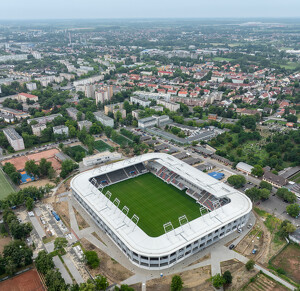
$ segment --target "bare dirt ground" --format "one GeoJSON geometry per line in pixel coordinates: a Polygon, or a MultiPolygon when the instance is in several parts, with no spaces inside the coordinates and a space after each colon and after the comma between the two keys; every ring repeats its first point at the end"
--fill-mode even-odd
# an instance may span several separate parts
{"type": "Polygon", "coordinates": [[[0,240],[0,253],[2,253],[4,249],[4,246],[9,244],[12,240],[11,237],[1,237],[0,240]]]}
{"type": "Polygon", "coordinates": [[[133,285],[130,285],[130,287],[134,289],[136,291],[141,291],[142,289],[142,283],[137,283],[133,285]]]}
{"type": "Polygon", "coordinates": [[[233,278],[232,283],[232,284],[225,289],[231,291],[241,290],[242,287],[249,282],[250,279],[258,273],[259,272],[255,270],[247,271],[244,264],[237,260],[228,260],[230,261],[225,261],[221,263],[221,272],[223,273],[227,270],[231,272],[233,278]]]}
{"type": "Polygon", "coordinates": [[[83,218],[77,210],[73,207],[73,208],[77,222],[78,226],[80,230],[89,227],[89,225],[83,218]]]}
{"type": "MultiPolygon", "coordinates": [[[[183,290],[187,291],[193,291],[206,290],[204,291],[214,290],[211,284],[211,282],[207,281],[211,276],[211,267],[209,266],[196,269],[179,273],[178,275],[182,277],[184,287],[183,290]]],[[[170,289],[171,282],[173,275],[168,276],[164,276],[163,278],[158,278],[147,281],[147,291],[169,291],[170,289]]]]}
{"type": "Polygon", "coordinates": [[[197,264],[206,260],[210,259],[211,255],[209,254],[206,255],[199,259],[187,266],[191,266],[197,264]]]}
{"type": "Polygon", "coordinates": [[[48,179],[41,179],[39,180],[38,180],[28,183],[23,184],[19,186],[21,189],[25,188],[29,186],[41,187],[47,185],[45,184],[49,184],[55,186],[55,184],[48,179]]]}
{"type": "Polygon", "coordinates": [[[260,216],[256,215],[257,219],[255,224],[252,229],[245,237],[235,248],[236,251],[246,256],[250,259],[253,259],[259,263],[267,267],[269,259],[275,255],[284,245],[284,242],[277,242],[274,238],[276,233],[270,233],[270,232],[264,223],[265,218],[260,216]],[[252,250],[255,248],[257,250],[256,254],[252,254],[252,250]]]}
{"type": "Polygon", "coordinates": [[[262,274],[258,274],[258,275],[256,278],[255,282],[250,283],[245,289],[245,291],[254,291],[252,290],[259,291],[263,290],[268,291],[285,291],[290,290],[285,287],[281,285],[280,285],[271,279],[262,274]]]}
{"type": "Polygon", "coordinates": [[[64,202],[59,201],[59,202],[53,204],[53,208],[62,219],[65,224],[69,227],[70,227],[70,222],[69,211],[68,202],[66,201],[62,201],[64,202]]]}
{"type": "Polygon", "coordinates": [[[84,249],[96,251],[100,259],[100,267],[96,269],[91,269],[89,268],[90,273],[94,276],[98,274],[105,276],[108,280],[110,284],[115,283],[119,283],[132,276],[134,274],[133,273],[124,267],[105,253],[100,250],[88,241],[85,238],[81,239],[81,243],[84,249]]]}
{"type": "Polygon", "coordinates": [[[274,260],[272,260],[272,264],[274,267],[283,269],[286,273],[288,277],[289,277],[294,281],[299,284],[300,282],[300,247],[297,245],[290,244],[278,255],[276,256],[274,260]]]}

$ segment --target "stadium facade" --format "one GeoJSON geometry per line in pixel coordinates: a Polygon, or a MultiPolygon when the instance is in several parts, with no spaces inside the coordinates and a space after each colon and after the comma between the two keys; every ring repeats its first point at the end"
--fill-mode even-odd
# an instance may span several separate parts
{"type": "Polygon", "coordinates": [[[246,224],[252,208],[252,204],[249,198],[242,193],[178,159],[171,155],[159,153],[149,153],[81,173],[74,177],[71,182],[72,194],[82,207],[86,210],[96,223],[115,243],[134,264],[142,268],[157,270],[167,268],[213,244],[246,224]],[[135,215],[128,217],[129,210],[125,205],[121,210],[119,206],[120,202],[117,198],[111,201],[111,192],[105,190],[105,186],[117,183],[132,178],[150,171],[159,178],[185,192],[199,204],[200,217],[191,221],[187,221],[186,217],[179,217],[180,226],[174,229],[172,224],[162,221],[162,226],[166,232],[162,235],[157,237],[149,237],[139,226],[139,218],[135,215]]]}

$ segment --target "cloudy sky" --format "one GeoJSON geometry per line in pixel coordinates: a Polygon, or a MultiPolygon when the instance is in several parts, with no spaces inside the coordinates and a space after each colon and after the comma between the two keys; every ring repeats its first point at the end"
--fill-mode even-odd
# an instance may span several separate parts
{"type": "Polygon", "coordinates": [[[208,18],[220,17],[224,18],[231,17],[243,18],[248,17],[300,17],[300,0],[49,0],[0,0],[0,20],[11,19],[15,20],[20,19],[47,19],[108,18],[197,18],[210,17],[208,18]]]}

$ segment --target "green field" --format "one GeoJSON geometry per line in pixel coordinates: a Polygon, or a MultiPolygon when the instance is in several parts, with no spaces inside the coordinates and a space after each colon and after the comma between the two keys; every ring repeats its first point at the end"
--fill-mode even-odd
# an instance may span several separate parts
{"type": "Polygon", "coordinates": [[[117,198],[121,201],[119,207],[121,210],[125,206],[129,207],[129,212],[128,216],[131,218],[135,213],[139,218],[138,226],[151,237],[157,237],[164,234],[163,224],[170,222],[172,222],[174,228],[180,226],[178,219],[181,216],[186,215],[189,221],[191,221],[201,216],[200,214],[199,207],[195,200],[173,186],[164,182],[151,173],[148,173],[132,179],[126,180],[116,184],[109,186],[104,189],[104,193],[109,190],[112,194],[111,201],[117,198]]]}
{"type": "Polygon", "coordinates": [[[0,199],[3,199],[7,197],[10,193],[15,192],[15,191],[8,181],[7,180],[2,171],[2,169],[0,169],[0,189],[1,187],[0,195],[0,199]]]}
{"type": "Polygon", "coordinates": [[[103,141],[101,140],[97,140],[99,141],[95,141],[95,149],[99,151],[99,152],[103,152],[111,149],[112,147],[103,141]]]}

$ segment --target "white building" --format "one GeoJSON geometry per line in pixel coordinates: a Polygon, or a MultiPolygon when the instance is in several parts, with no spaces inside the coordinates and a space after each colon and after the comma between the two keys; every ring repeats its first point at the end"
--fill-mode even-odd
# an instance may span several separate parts
{"type": "Polygon", "coordinates": [[[84,121],[78,121],[77,123],[80,131],[81,129],[82,131],[83,127],[85,127],[88,132],[91,126],[92,126],[92,122],[91,122],[87,120],[82,120],[84,121]]]}
{"type": "Polygon", "coordinates": [[[111,118],[105,115],[103,112],[99,111],[98,112],[94,112],[94,117],[95,115],[96,120],[100,122],[105,126],[113,127],[114,125],[114,119],[111,118]]]}
{"type": "Polygon", "coordinates": [[[248,164],[243,162],[239,162],[236,166],[236,169],[246,174],[250,175],[252,170],[254,167],[248,164]]]}
{"type": "Polygon", "coordinates": [[[144,107],[150,106],[151,102],[151,101],[146,100],[135,96],[131,96],[130,98],[130,102],[133,104],[138,104],[144,107]]]}
{"type": "Polygon", "coordinates": [[[69,128],[67,126],[63,125],[61,125],[53,127],[53,130],[54,134],[64,134],[68,136],[69,132],[69,128]]]}
{"type": "Polygon", "coordinates": [[[39,124],[35,124],[31,126],[33,134],[37,136],[41,136],[41,132],[45,129],[46,129],[46,124],[41,124],[37,123],[39,124]]]}
{"type": "Polygon", "coordinates": [[[156,119],[152,117],[148,117],[140,119],[138,121],[138,127],[144,129],[150,127],[154,127],[157,123],[156,119]]]}
{"type": "Polygon", "coordinates": [[[157,99],[157,104],[162,105],[166,108],[173,112],[176,112],[179,108],[180,110],[180,104],[172,102],[167,101],[160,99],[158,101],[157,99]]]}
{"type": "Polygon", "coordinates": [[[3,128],[3,133],[4,133],[9,143],[13,148],[15,151],[19,151],[25,149],[24,142],[23,138],[16,132],[14,128],[5,128],[4,130],[3,128]]]}
{"type": "Polygon", "coordinates": [[[221,182],[216,183],[215,179],[171,155],[159,153],[149,153],[129,159],[91,170],[80,173],[71,180],[72,195],[94,221],[111,239],[133,264],[141,268],[159,270],[170,267],[199,252],[246,225],[252,209],[252,203],[246,195],[221,182]],[[151,237],[140,227],[139,218],[132,220],[132,215],[128,216],[128,212],[122,210],[118,203],[114,203],[104,195],[106,191],[103,187],[102,180],[107,181],[108,177],[114,177],[113,181],[109,180],[109,185],[133,178],[128,174],[133,171],[137,176],[149,171],[157,175],[163,171],[167,171],[176,177],[178,184],[178,179],[188,196],[198,202],[200,211],[206,208],[206,213],[176,228],[162,221],[165,233],[156,237],[151,237]],[[102,185],[102,190],[98,184],[102,185]]]}
{"type": "Polygon", "coordinates": [[[37,88],[37,87],[36,83],[26,83],[26,88],[30,91],[36,90],[37,88]]]}
{"type": "Polygon", "coordinates": [[[112,153],[108,151],[106,151],[104,152],[83,158],[83,164],[86,166],[91,166],[99,164],[104,163],[111,161],[118,160],[122,158],[122,156],[120,153],[114,152],[112,153]]]}

